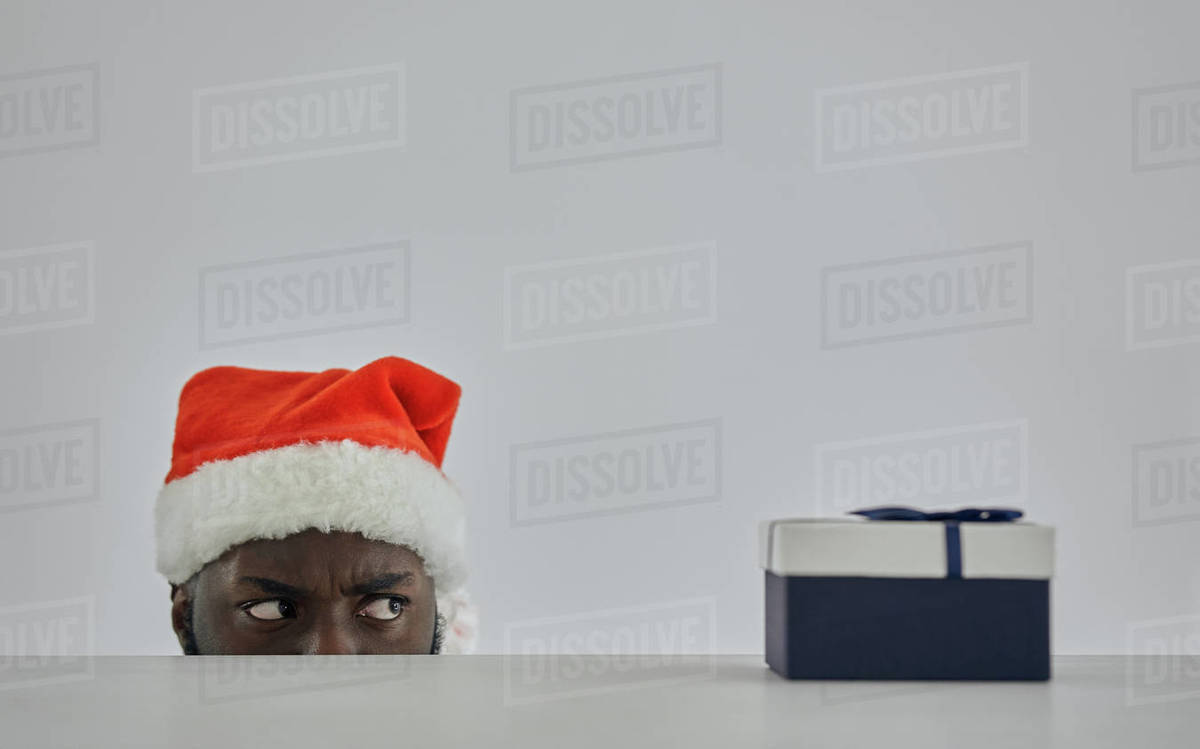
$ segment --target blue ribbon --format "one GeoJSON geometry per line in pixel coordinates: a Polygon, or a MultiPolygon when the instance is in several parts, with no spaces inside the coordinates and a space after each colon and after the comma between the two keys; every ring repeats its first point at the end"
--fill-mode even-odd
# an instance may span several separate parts
{"type": "Polygon", "coordinates": [[[895,506],[884,506],[853,511],[849,514],[859,515],[871,520],[896,521],[928,521],[944,523],[947,565],[947,578],[962,579],[962,560],[961,537],[959,525],[962,522],[1012,522],[1024,516],[1023,511],[1009,508],[965,508],[954,511],[944,511],[926,512],[911,508],[895,506]]]}
{"type": "Polygon", "coordinates": [[[953,511],[941,511],[927,512],[911,508],[896,506],[884,506],[873,508],[855,510],[848,514],[859,515],[874,520],[911,521],[947,521],[970,522],[1012,522],[1024,516],[1023,511],[1009,508],[965,508],[953,511]]]}

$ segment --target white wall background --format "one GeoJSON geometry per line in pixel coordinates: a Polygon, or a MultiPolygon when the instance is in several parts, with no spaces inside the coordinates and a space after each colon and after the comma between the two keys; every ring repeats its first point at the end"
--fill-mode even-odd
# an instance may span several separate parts
{"type": "MultiPolygon", "coordinates": [[[[763,518],[828,512],[817,490],[818,446],[974,424],[1024,421],[1026,490],[968,498],[1025,506],[1032,518],[1059,528],[1059,570],[1054,589],[1054,643],[1060,653],[1125,652],[1159,619],[1200,616],[1200,505],[1182,490],[1165,506],[1134,490],[1135,446],[1200,436],[1198,348],[1185,321],[1158,348],[1129,347],[1126,334],[1129,268],[1198,259],[1200,165],[1135,170],[1134,90],[1200,81],[1199,6],[1188,2],[646,3],[80,3],[6,1],[0,9],[0,77],[93,63],[98,71],[97,142],[35,153],[11,138],[0,161],[0,253],[80,241],[92,242],[93,322],[15,332],[16,312],[0,328],[0,428],[14,451],[28,427],[94,418],[99,467],[94,498],[55,504],[26,486],[0,496],[0,608],[82,597],[92,600],[96,653],[177,653],[169,625],[167,585],[153,570],[152,505],[169,462],[176,397],[189,374],[217,363],[281,369],[353,368],[390,353],[411,358],[460,381],[466,391],[444,467],[468,495],[474,596],[482,611],[481,651],[504,651],[506,629],[551,616],[603,623],[641,617],[624,609],[702,598],[720,652],[761,652],[762,612],[754,526],[763,518]],[[199,89],[403,62],[405,146],[211,171],[193,170],[193,93],[199,89]],[[830,171],[817,168],[816,100],[821,89],[1015,64],[1027,64],[1028,137],[1011,147],[830,171]],[[715,322],[527,348],[506,348],[503,317],[506,268],[700,242],[716,246],[715,322]],[[403,323],[210,348],[199,346],[201,269],[393,241],[410,243],[409,319],[403,323]],[[822,348],[822,271],[827,267],[1013,242],[1029,242],[1032,275],[1027,321],[836,348],[822,348]],[[720,64],[719,133],[715,143],[527,170],[510,169],[510,105],[516,89],[720,64]],[[514,526],[509,472],[514,445],[712,419],[720,420],[716,499],[514,526]]],[[[1195,154],[1180,136],[1162,158],[1183,162],[1195,154]]],[[[613,333],[626,323],[608,318],[599,329],[613,333]]]]}

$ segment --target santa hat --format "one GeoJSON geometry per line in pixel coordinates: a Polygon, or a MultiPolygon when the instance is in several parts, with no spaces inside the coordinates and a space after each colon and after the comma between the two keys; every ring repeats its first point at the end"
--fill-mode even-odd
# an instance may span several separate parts
{"type": "Polygon", "coordinates": [[[455,382],[403,358],[386,357],[356,370],[332,369],[321,372],[270,371],[224,366],[203,370],[186,382],[180,397],[172,464],[156,503],[157,568],[172,584],[180,584],[230,548],[253,539],[278,539],[309,529],[361,533],[365,537],[408,547],[423,559],[427,573],[434,578],[439,611],[447,620],[443,652],[468,652],[474,643],[474,612],[465,593],[464,514],[460,493],[440,469],[461,391],[455,382]]]}

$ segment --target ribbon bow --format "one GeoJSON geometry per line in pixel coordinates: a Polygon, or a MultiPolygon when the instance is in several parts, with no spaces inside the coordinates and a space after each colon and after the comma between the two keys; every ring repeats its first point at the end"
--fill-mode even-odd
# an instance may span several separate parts
{"type": "Polygon", "coordinates": [[[872,520],[905,521],[1012,522],[1024,516],[1023,511],[1009,508],[967,508],[951,511],[938,511],[926,512],[912,508],[896,506],[883,506],[852,511],[848,514],[860,515],[872,520]]]}
{"type": "Polygon", "coordinates": [[[848,514],[860,515],[870,520],[895,521],[924,521],[943,522],[945,526],[945,537],[947,568],[946,577],[952,579],[962,579],[962,547],[959,522],[1011,522],[1023,517],[1023,511],[1009,508],[965,508],[954,511],[942,511],[926,512],[912,508],[893,506],[884,506],[853,511],[848,514]]]}

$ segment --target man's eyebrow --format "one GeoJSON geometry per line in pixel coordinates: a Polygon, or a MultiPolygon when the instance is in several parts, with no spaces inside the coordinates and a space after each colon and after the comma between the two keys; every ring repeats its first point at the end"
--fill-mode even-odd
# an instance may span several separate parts
{"type": "Polygon", "coordinates": [[[267,578],[247,576],[243,576],[239,581],[253,584],[268,594],[289,596],[295,598],[299,598],[304,597],[305,593],[302,589],[279,581],[267,578]]]}
{"type": "Polygon", "coordinates": [[[351,587],[349,592],[360,595],[384,592],[398,585],[411,583],[415,576],[410,570],[405,572],[381,574],[369,580],[355,584],[351,587]]]}

